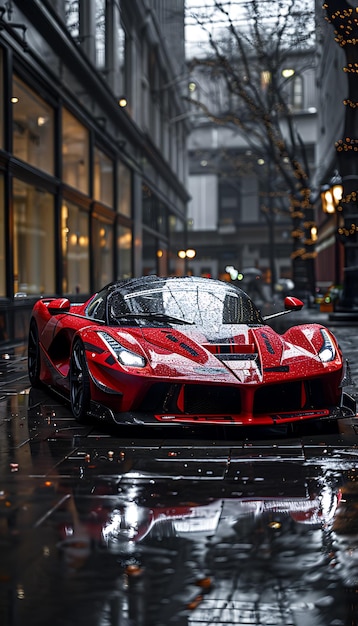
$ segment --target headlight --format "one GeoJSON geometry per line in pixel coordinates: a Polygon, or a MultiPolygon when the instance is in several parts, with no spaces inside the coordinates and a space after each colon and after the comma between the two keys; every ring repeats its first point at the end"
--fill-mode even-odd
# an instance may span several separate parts
{"type": "Polygon", "coordinates": [[[336,350],[331,338],[327,330],[321,328],[321,332],[323,340],[323,344],[319,352],[319,356],[322,362],[326,363],[331,361],[335,358],[336,350]]]}
{"type": "Polygon", "coordinates": [[[144,357],[125,348],[110,335],[104,332],[100,332],[98,333],[111,352],[120,363],[125,366],[144,368],[146,364],[144,357]]]}

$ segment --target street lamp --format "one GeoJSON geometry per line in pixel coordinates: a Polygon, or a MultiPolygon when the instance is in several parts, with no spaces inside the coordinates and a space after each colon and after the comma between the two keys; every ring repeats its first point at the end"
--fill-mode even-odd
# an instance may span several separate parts
{"type": "Polygon", "coordinates": [[[182,271],[187,272],[187,260],[191,260],[195,258],[196,254],[196,250],[190,248],[186,249],[182,249],[176,252],[179,259],[181,259],[184,263],[180,263],[181,269],[182,271]]]}
{"type": "Polygon", "coordinates": [[[336,213],[342,199],[343,190],[342,180],[337,171],[334,176],[331,180],[329,185],[322,186],[321,195],[322,208],[324,212],[328,214],[332,214],[336,213]]]}
{"type": "Polygon", "coordinates": [[[343,194],[343,187],[342,180],[337,171],[336,171],[329,184],[322,186],[321,191],[321,199],[322,209],[325,214],[334,216],[334,261],[335,265],[334,268],[335,274],[334,279],[335,285],[339,285],[341,283],[340,270],[340,254],[338,236],[339,214],[341,214],[342,210],[341,202],[343,194]]]}
{"type": "Polygon", "coordinates": [[[182,259],[188,258],[189,259],[193,259],[196,255],[196,251],[193,249],[189,249],[185,250],[179,250],[177,254],[178,254],[178,257],[182,259]]]}

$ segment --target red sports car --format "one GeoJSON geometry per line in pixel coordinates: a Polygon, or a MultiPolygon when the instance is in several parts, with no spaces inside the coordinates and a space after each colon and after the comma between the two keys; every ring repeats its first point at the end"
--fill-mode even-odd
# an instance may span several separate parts
{"type": "MultiPolygon", "coordinates": [[[[282,335],[265,323],[265,319],[245,292],[229,283],[198,277],[168,277],[147,276],[110,283],[83,304],[71,304],[67,298],[44,298],[35,303],[30,324],[28,352],[28,368],[30,381],[33,386],[44,384],[69,398],[74,418],[80,421],[91,415],[121,423],[272,425],[316,419],[329,419],[356,415],[355,400],[341,389],[350,382],[345,362],[334,335],[321,324],[303,324],[291,327],[282,335]]],[[[303,302],[289,296],[285,301],[286,311],[301,309],[303,302]]]]}

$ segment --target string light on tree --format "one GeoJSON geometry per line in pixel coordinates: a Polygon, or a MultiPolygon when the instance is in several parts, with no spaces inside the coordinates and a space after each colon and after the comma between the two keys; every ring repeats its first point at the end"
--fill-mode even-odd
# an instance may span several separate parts
{"type": "MultiPolygon", "coordinates": [[[[341,197],[337,203],[327,204],[322,203],[322,209],[328,213],[335,213],[336,239],[344,244],[343,277],[343,284],[342,297],[336,302],[333,317],[337,316],[337,319],[358,318],[358,293],[356,288],[358,280],[358,208],[357,204],[358,172],[358,121],[357,117],[358,97],[358,7],[353,7],[351,0],[326,0],[323,5],[328,23],[332,24],[334,29],[334,39],[344,51],[345,57],[345,64],[342,70],[347,77],[348,93],[343,102],[345,109],[343,134],[341,139],[335,143],[339,173],[341,180],[341,197]]],[[[340,279],[339,266],[337,275],[340,279]]]]}

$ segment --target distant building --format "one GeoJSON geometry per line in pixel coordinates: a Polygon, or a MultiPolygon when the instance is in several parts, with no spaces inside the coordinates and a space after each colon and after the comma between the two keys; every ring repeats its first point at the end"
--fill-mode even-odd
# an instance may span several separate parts
{"type": "MultiPolygon", "coordinates": [[[[288,189],[286,200],[284,190],[276,188],[264,167],[260,166],[263,160],[253,155],[249,145],[234,127],[219,125],[203,114],[198,115],[194,110],[192,117],[193,128],[189,140],[189,190],[192,197],[188,210],[188,246],[196,249],[196,256],[189,265],[192,273],[227,278],[227,267],[234,267],[240,271],[248,267],[258,267],[270,282],[272,255],[276,278],[292,278],[292,250],[292,222],[288,212],[288,189]]],[[[317,128],[317,98],[315,68],[315,50],[293,55],[287,66],[294,74],[290,80],[287,96],[294,114],[295,121],[306,148],[312,173],[315,169],[317,128]]],[[[210,98],[210,87],[200,75],[196,77],[195,70],[191,77],[200,95],[196,99],[210,98]]],[[[222,100],[215,103],[218,110],[225,106],[226,95],[223,91],[222,100]]]]}
{"type": "Polygon", "coordinates": [[[28,315],[33,299],[44,295],[59,294],[82,299],[111,280],[149,273],[183,273],[184,267],[176,252],[185,245],[186,209],[189,196],[187,190],[187,119],[181,96],[182,78],[185,71],[184,46],[184,0],[13,0],[0,8],[0,340],[22,340],[27,334],[28,315]],[[20,293],[28,298],[15,297],[20,293]]]}

